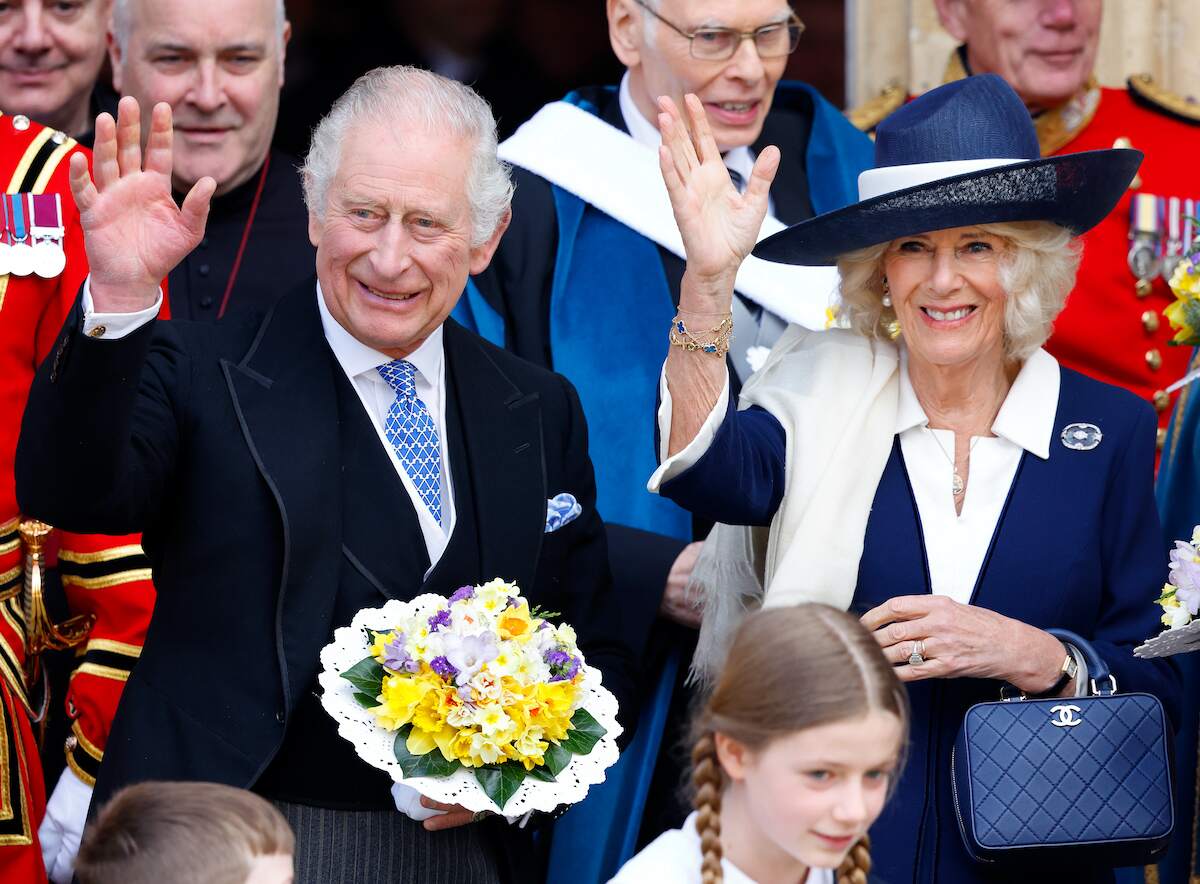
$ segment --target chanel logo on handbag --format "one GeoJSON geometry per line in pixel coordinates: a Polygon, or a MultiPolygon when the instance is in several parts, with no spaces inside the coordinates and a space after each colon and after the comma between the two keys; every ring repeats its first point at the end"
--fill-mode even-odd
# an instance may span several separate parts
{"type": "Polygon", "coordinates": [[[1050,721],[1052,725],[1059,727],[1072,727],[1083,723],[1081,718],[1076,717],[1076,713],[1082,712],[1079,706],[1073,705],[1055,705],[1050,711],[1058,716],[1050,721]]]}

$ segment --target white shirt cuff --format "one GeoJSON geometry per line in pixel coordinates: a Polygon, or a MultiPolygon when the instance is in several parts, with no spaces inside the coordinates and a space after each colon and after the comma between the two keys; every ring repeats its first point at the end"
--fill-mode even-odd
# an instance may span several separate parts
{"type": "Polygon", "coordinates": [[[647,490],[657,494],[662,483],[674,478],[696,464],[709,448],[727,411],[729,398],[729,379],[727,371],[720,395],[712,410],[690,443],[672,457],[667,456],[669,448],[672,416],[672,400],[669,392],[665,364],[660,376],[660,407],[658,413],[660,444],[659,458],[660,465],[647,482],[647,490]]]}
{"type": "Polygon", "coordinates": [[[84,314],[83,331],[86,336],[99,339],[112,340],[123,338],[155,319],[159,313],[164,299],[161,287],[154,305],[143,310],[130,313],[103,313],[95,312],[90,289],[90,276],[85,280],[82,298],[82,305],[84,314]]]}

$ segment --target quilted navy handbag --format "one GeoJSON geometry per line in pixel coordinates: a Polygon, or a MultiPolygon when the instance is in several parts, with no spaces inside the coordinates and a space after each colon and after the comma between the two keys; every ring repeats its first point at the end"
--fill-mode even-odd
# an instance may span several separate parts
{"type": "Polygon", "coordinates": [[[1174,826],[1169,729],[1158,698],[1144,693],[1117,694],[1116,680],[1088,642],[1066,630],[1052,629],[1048,632],[1078,648],[1086,658],[1093,696],[1040,699],[1017,698],[973,705],[966,713],[951,755],[953,799],[960,831],[968,853],[979,862],[994,862],[1009,859],[1078,859],[1112,866],[1141,865],[1153,861],[1164,853],[1174,826]]]}

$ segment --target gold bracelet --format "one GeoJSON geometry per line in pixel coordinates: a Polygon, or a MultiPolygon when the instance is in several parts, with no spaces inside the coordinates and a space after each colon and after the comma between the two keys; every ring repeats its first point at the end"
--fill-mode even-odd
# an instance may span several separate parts
{"type": "Polygon", "coordinates": [[[726,314],[719,324],[704,332],[694,332],[688,329],[681,316],[677,313],[671,324],[669,338],[671,345],[679,347],[688,352],[704,352],[723,359],[728,352],[733,328],[732,314],[726,314]]]}

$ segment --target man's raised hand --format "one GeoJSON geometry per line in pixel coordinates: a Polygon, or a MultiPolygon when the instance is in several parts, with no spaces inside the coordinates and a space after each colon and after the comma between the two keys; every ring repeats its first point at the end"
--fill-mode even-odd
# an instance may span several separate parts
{"type": "Polygon", "coordinates": [[[181,207],[176,207],[171,190],[173,122],[169,105],[160,102],[153,109],[143,164],[140,109],[136,100],[127,96],[120,101],[116,122],[107,112],[96,119],[93,176],[89,174],[85,157],[78,154],[71,157],[70,186],[79,211],[90,269],[90,286],[95,312],[135,312],[154,305],[161,280],[198,245],[202,237],[216,182],[210,177],[200,178],[188,193],[181,207]]]}

